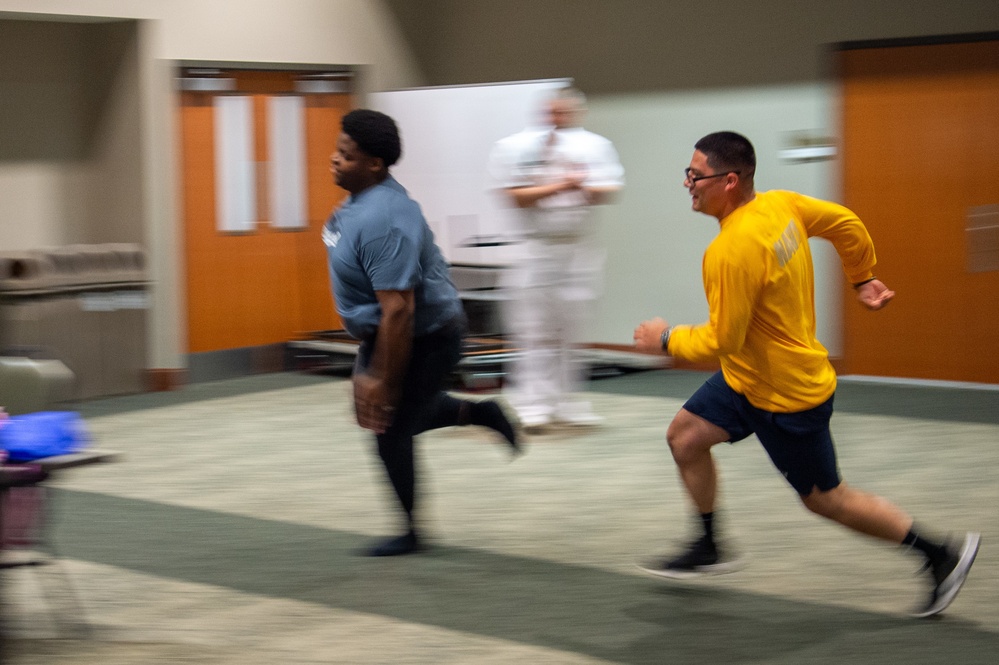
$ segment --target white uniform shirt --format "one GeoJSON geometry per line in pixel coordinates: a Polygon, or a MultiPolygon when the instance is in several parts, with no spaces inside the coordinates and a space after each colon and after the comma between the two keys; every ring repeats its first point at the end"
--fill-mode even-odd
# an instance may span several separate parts
{"type": "MultiPolygon", "coordinates": [[[[580,128],[563,129],[526,130],[500,140],[493,149],[490,162],[490,174],[503,189],[547,184],[574,174],[582,174],[587,187],[623,187],[623,170],[612,143],[604,137],[580,128]],[[554,132],[554,143],[550,140],[554,132]]],[[[581,192],[566,191],[541,200],[536,206],[521,210],[521,233],[528,237],[552,238],[582,237],[589,235],[592,216],[581,192]]]]}

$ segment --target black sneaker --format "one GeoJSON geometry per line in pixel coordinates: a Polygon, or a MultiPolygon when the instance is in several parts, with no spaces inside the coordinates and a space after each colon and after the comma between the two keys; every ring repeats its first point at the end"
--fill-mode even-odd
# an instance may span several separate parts
{"type": "Polygon", "coordinates": [[[924,607],[913,613],[914,617],[928,617],[940,613],[949,606],[959,592],[965,581],[978,552],[980,544],[980,533],[969,532],[965,536],[960,549],[956,554],[949,550],[947,557],[941,561],[930,563],[928,567],[933,578],[933,588],[927,603],[924,607]]]}
{"type": "Polygon", "coordinates": [[[365,556],[376,557],[384,557],[405,555],[415,553],[420,550],[420,545],[415,532],[411,530],[405,534],[385,540],[379,542],[364,552],[365,556]]]}
{"type": "Polygon", "coordinates": [[[693,542],[684,553],[672,558],[657,559],[645,564],[639,564],[640,568],[653,575],[675,579],[687,579],[709,575],[714,575],[734,572],[744,567],[744,562],[740,559],[727,558],[720,553],[716,544],[706,536],[702,536],[699,540],[693,542]]]}
{"type": "Polygon", "coordinates": [[[496,399],[472,403],[470,423],[487,427],[492,429],[501,435],[515,457],[523,453],[521,445],[519,430],[521,426],[512,409],[503,407],[507,406],[496,399]]]}

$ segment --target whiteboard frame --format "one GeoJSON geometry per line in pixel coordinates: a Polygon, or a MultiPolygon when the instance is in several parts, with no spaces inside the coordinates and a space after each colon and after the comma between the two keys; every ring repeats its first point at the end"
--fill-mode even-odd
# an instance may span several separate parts
{"type": "Polygon", "coordinates": [[[370,93],[368,99],[369,107],[392,116],[399,127],[404,155],[390,171],[420,205],[446,259],[456,265],[507,266],[517,259],[518,245],[508,242],[516,236],[516,224],[503,196],[499,193],[488,169],[489,155],[498,140],[528,128],[544,126],[547,122],[544,112],[545,102],[555,90],[573,84],[569,77],[466,85],[420,87],[370,93]],[[490,239],[497,241],[481,246],[469,246],[490,239]]]}

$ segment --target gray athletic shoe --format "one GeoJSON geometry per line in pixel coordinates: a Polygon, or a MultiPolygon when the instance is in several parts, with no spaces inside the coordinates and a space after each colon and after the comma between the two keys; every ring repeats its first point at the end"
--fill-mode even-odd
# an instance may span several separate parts
{"type": "Polygon", "coordinates": [[[734,572],[743,568],[745,564],[742,559],[727,557],[707,536],[704,536],[690,544],[685,552],[672,558],[662,558],[638,565],[641,569],[653,575],[674,579],[688,579],[710,575],[716,575],[734,572]]]}
{"type": "Polygon", "coordinates": [[[980,544],[980,533],[969,532],[965,535],[962,545],[957,553],[950,552],[948,557],[944,561],[930,564],[929,569],[933,579],[933,589],[925,606],[912,614],[916,617],[928,617],[940,613],[950,605],[962,587],[979,550],[980,544]]]}

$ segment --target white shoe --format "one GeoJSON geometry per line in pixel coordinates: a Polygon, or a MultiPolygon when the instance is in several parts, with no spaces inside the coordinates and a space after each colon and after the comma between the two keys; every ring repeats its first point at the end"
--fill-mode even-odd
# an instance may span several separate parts
{"type": "Polygon", "coordinates": [[[574,403],[560,409],[556,414],[556,420],[560,423],[572,426],[589,427],[598,426],[604,423],[605,419],[592,411],[589,405],[585,403],[581,404],[574,403]]]}
{"type": "Polygon", "coordinates": [[[583,414],[574,415],[570,417],[561,419],[561,421],[565,424],[573,426],[590,427],[600,426],[605,423],[605,418],[593,413],[583,414]]]}
{"type": "Polygon", "coordinates": [[[531,413],[527,414],[518,414],[520,422],[521,428],[528,433],[535,433],[551,425],[553,421],[549,415],[540,413],[531,413]]]}

